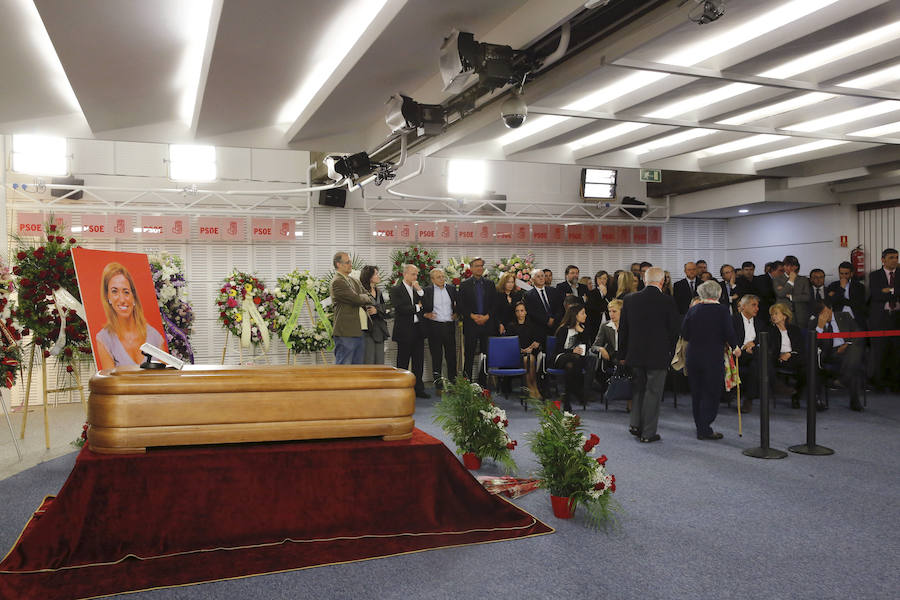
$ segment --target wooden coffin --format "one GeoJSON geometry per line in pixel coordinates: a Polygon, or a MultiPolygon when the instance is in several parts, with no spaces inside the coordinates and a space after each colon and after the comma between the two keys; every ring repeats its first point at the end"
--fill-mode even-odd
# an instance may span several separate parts
{"type": "Polygon", "coordinates": [[[193,365],[181,370],[145,370],[132,366],[100,371],[91,378],[88,406],[88,437],[91,450],[102,453],[125,453],[142,452],[151,447],[377,436],[390,440],[410,438],[413,430],[415,404],[414,377],[410,372],[382,365],[262,366],[221,366],[193,365]]]}

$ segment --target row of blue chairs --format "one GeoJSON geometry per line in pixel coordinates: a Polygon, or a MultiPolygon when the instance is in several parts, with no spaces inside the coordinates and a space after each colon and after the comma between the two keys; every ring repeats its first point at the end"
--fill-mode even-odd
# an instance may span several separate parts
{"type": "MultiPolygon", "coordinates": [[[[526,371],[522,366],[522,359],[518,336],[493,336],[488,338],[488,349],[487,358],[483,362],[485,374],[494,376],[500,379],[506,378],[525,377],[526,371]]],[[[545,344],[545,351],[539,354],[537,360],[538,371],[549,377],[564,375],[564,370],[550,366],[546,357],[555,354],[556,336],[547,336],[545,344]]],[[[528,409],[523,399],[522,404],[528,409]]]]}

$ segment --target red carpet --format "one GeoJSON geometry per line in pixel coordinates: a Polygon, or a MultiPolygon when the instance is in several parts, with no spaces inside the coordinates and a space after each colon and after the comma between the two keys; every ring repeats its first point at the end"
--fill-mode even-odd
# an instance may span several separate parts
{"type": "Polygon", "coordinates": [[[552,529],[507,501],[487,493],[440,441],[416,429],[411,440],[388,442],[377,440],[344,440],[155,450],[143,455],[111,456],[82,450],[69,477],[56,498],[47,498],[26,526],[14,548],[0,564],[0,598],[59,600],[86,598],[138,590],[239,577],[379,557],[434,548],[512,539],[550,533],[552,529]]]}

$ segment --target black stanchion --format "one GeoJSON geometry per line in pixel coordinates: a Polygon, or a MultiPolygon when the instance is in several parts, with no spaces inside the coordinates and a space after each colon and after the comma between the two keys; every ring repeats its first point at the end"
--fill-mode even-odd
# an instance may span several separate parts
{"type": "Polygon", "coordinates": [[[807,349],[808,372],[807,377],[808,396],[807,403],[807,439],[805,444],[790,446],[788,450],[795,453],[821,456],[834,454],[834,450],[816,444],[816,400],[818,371],[817,364],[817,334],[814,328],[808,332],[807,349]]]}
{"type": "Polygon", "coordinates": [[[760,386],[760,446],[743,450],[743,454],[751,457],[767,459],[779,459],[787,457],[786,452],[769,447],[769,364],[768,341],[768,332],[757,332],[757,340],[758,344],[755,350],[759,364],[760,386]]]}

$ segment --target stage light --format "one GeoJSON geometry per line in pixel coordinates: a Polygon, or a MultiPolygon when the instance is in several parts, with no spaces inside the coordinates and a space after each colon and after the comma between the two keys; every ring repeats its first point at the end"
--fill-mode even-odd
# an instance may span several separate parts
{"type": "Polygon", "coordinates": [[[458,94],[462,92],[473,75],[477,74],[479,84],[493,89],[509,83],[521,83],[523,76],[539,66],[524,52],[515,50],[507,45],[491,44],[476,41],[472,33],[458,31],[454,28],[448,37],[444,39],[440,49],[439,67],[444,85],[443,91],[452,94],[458,94]]]}
{"type": "Polygon", "coordinates": [[[175,181],[200,182],[207,182],[214,181],[217,177],[216,153],[214,146],[204,145],[184,145],[172,144],[169,148],[169,178],[175,181]]]}
{"type": "Polygon", "coordinates": [[[703,25],[715,21],[725,15],[725,0],[696,0],[698,5],[691,12],[689,18],[696,23],[703,25]]]}
{"type": "Polygon", "coordinates": [[[391,96],[387,103],[385,119],[387,125],[393,133],[412,131],[417,131],[419,135],[436,135],[441,133],[446,123],[444,109],[441,105],[422,104],[403,94],[398,93],[391,96]]]}
{"type": "Polygon", "coordinates": [[[14,172],[38,176],[60,176],[68,174],[67,157],[66,153],[67,143],[65,138],[49,136],[15,134],[13,138],[12,151],[12,168],[14,172]]]}

